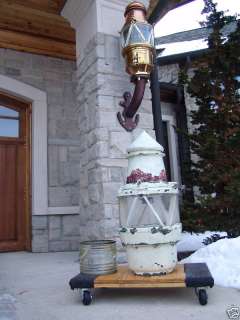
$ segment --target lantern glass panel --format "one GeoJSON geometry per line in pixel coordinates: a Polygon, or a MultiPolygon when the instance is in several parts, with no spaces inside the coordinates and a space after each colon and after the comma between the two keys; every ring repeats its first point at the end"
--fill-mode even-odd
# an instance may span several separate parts
{"type": "Polygon", "coordinates": [[[169,226],[180,222],[179,214],[178,201],[178,194],[154,194],[152,195],[140,195],[136,196],[120,197],[120,222],[122,227],[145,227],[155,225],[161,225],[160,220],[165,226],[169,226]]]}
{"type": "Polygon", "coordinates": [[[130,45],[139,44],[147,44],[153,47],[154,47],[154,38],[153,29],[151,25],[147,23],[139,22],[133,22],[129,24],[126,24],[123,28],[121,33],[121,37],[122,47],[124,48],[130,45]]]}

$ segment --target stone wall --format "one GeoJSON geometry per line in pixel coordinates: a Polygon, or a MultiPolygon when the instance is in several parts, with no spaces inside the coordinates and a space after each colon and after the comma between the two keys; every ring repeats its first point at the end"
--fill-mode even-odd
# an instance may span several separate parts
{"type": "Polygon", "coordinates": [[[122,108],[118,105],[124,91],[132,91],[133,88],[125,71],[125,65],[120,53],[120,43],[119,38],[101,33],[97,33],[95,37],[89,42],[85,50],[84,54],[78,62],[77,73],[77,100],[79,111],[80,145],[80,235],[82,240],[91,239],[114,238],[118,239],[119,215],[117,194],[120,186],[125,183],[127,162],[126,155],[126,148],[137,135],[144,129],[154,136],[152,115],[151,111],[150,90],[146,89],[144,99],[140,109],[140,122],[137,129],[131,134],[125,131],[119,124],[116,117],[116,112],[122,108]]]}
{"type": "Polygon", "coordinates": [[[48,191],[49,207],[56,207],[56,211],[52,208],[51,212],[55,215],[43,216],[33,216],[32,222],[33,232],[32,251],[53,251],[78,249],[79,238],[78,215],[58,215],[58,207],[70,207],[79,205],[79,155],[80,151],[79,142],[78,111],[76,107],[75,90],[75,72],[76,66],[75,62],[43,56],[20,52],[7,49],[0,49],[0,74],[13,78],[47,92],[48,126],[48,191]]]}
{"type": "Polygon", "coordinates": [[[79,214],[74,215],[46,215],[40,216],[32,215],[32,251],[35,252],[61,251],[70,251],[79,249],[79,214]]]}

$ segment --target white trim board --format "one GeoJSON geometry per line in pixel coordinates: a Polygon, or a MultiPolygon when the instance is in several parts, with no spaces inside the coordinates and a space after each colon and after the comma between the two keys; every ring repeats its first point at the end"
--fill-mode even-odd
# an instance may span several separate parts
{"type": "Polygon", "coordinates": [[[48,207],[48,211],[47,214],[50,215],[70,215],[79,214],[79,210],[80,210],[79,206],[73,206],[69,207],[48,207]]]}
{"type": "Polygon", "coordinates": [[[32,104],[32,214],[47,214],[48,210],[48,183],[47,160],[47,96],[45,92],[22,82],[0,74],[0,91],[5,92],[28,101],[32,104]]]}

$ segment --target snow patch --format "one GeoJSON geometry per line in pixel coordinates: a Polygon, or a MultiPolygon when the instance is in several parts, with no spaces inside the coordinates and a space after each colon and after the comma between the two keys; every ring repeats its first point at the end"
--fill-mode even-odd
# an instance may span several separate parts
{"type": "Polygon", "coordinates": [[[195,233],[183,232],[182,235],[182,239],[178,242],[177,247],[178,252],[189,251],[195,251],[206,246],[203,244],[203,240],[213,235],[213,234],[217,234],[221,236],[227,236],[227,234],[226,232],[222,232],[216,231],[218,232],[211,231],[207,231],[203,233],[195,233]]]}
{"type": "Polygon", "coordinates": [[[215,284],[221,286],[226,287],[230,287],[240,289],[240,237],[232,239],[223,239],[202,248],[201,248],[189,257],[181,261],[180,263],[191,263],[204,262],[207,264],[210,271],[214,279],[215,284]]]}

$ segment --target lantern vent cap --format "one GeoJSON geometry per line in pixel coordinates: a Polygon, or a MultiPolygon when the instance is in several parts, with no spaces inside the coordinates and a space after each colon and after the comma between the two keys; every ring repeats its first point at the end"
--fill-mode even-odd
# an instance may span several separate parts
{"type": "Polygon", "coordinates": [[[124,17],[126,17],[130,11],[135,10],[139,10],[143,11],[143,12],[146,16],[147,12],[146,8],[143,3],[136,1],[134,1],[130,3],[129,4],[126,8],[125,10],[124,17]]]}
{"type": "Polygon", "coordinates": [[[148,153],[156,152],[157,153],[163,153],[164,149],[164,148],[145,131],[143,131],[131,145],[127,148],[127,152],[130,154],[131,153],[141,152],[148,153]]]}

